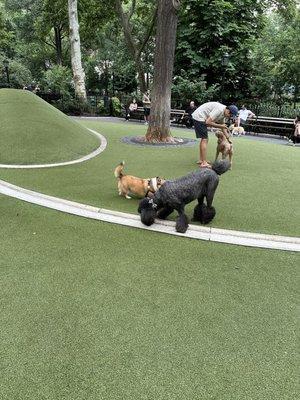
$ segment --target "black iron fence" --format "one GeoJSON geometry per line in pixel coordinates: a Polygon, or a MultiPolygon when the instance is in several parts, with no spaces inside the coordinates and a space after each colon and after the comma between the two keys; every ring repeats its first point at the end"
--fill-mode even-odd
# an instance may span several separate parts
{"type": "Polygon", "coordinates": [[[259,102],[254,103],[246,103],[247,108],[249,109],[257,115],[262,115],[267,117],[288,118],[294,118],[300,114],[300,103],[296,104],[292,104],[288,103],[278,105],[278,104],[270,102],[259,102]]]}

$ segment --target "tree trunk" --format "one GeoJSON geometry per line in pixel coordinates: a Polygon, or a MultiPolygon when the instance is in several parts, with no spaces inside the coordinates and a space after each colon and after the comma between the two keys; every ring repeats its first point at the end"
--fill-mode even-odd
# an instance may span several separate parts
{"type": "Polygon", "coordinates": [[[146,140],[152,142],[165,142],[174,140],[170,134],[170,121],[171,99],[171,89],[173,73],[174,57],[176,41],[176,33],[178,16],[176,12],[179,7],[179,1],[173,0],[159,0],[155,55],[154,56],[154,72],[153,87],[151,97],[151,110],[148,129],[146,135],[146,140]]]}
{"type": "Polygon", "coordinates": [[[54,26],[55,40],[56,56],[58,65],[62,65],[62,41],[61,32],[61,28],[57,26],[54,26]]]}
{"type": "Polygon", "coordinates": [[[84,71],[82,67],[81,56],[80,40],[79,31],[78,17],[77,8],[77,0],[68,0],[69,24],[70,32],[71,54],[72,72],[73,70],[73,78],[75,86],[75,93],[81,100],[86,101],[85,75],[84,71]]]}

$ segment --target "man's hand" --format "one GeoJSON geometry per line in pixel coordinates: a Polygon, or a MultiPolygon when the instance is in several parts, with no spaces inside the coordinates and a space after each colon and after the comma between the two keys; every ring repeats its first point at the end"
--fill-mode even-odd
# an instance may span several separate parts
{"type": "Polygon", "coordinates": [[[232,143],[230,139],[230,132],[227,126],[225,124],[223,129],[222,127],[222,130],[227,139],[227,140],[231,145],[232,143]]]}

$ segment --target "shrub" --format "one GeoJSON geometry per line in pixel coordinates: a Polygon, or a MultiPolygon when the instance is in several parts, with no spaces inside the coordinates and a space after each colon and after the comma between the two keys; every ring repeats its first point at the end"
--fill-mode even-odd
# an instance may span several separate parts
{"type": "MultiPolygon", "coordinates": [[[[16,60],[11,60],[9,64],[9,77],[10,83],[8,86],[7,79],[6,75],[3,68],[2,73],[2,75],[0,80],[2,81],[2,87],[8,87],[21,88],[25,85],[31,83],[33,78],[29,69],[18,61],[16,60]]],[[[3,63],[4,57],[0,56],[0,64],[3,65],[3,63]]]]}
{"type": "Polygon", "coordinates": [[[205,80],[201,76],[197,82],[196,82],[189,79],[178,76],[175,80],[175,83],[172,88],[172,97],[181,107],[186,104],[193,100],[200,104],[205,102],[210,101],[214,98],[220,87],[216,84],[212,85],[208,88],[205,80]]]}
{"type": "Polygon", "coordinates": [[[58,93],[63,96],[66,100],[67,98],[71,99],[71,96],[75,93],[72,84],[72,74],[70,69],[66,67],[56,65],[50,69],[45,72],[42,79],[42,85],[45,91],[49,91],[51,92],[58,93]]]}
{"type": "Polygon", "coordinates": [[[85,113],[89,113],[91,112],[91,108],[88,104],[77,98],[70,98],[68,95],[67,97],[63,97],[60,99],[54,102],[53,105],[59,109],[61,111],[67,114],[74,115],[80,115],[85,113]]]}
{"type": "Polygon", "coordinates": [[[121,114],[122,108],[120,100],[116,97],[112,97],[111,100],[111,111],[113,116],[120,116],[121,114]]]}
{"type": "Polygon", "coordinates": [[[106,107],[105,108],[104,100],[99,100],[97,107],[97,113],[100,115],[107,115],[108,113],[108,111],[106,107]]]}

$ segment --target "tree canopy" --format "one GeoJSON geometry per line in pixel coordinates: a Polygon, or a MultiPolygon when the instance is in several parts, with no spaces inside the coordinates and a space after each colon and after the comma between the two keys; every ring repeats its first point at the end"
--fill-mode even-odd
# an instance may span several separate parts
{"type": "MultiPolygon", "coordinates": [[[[245,0],[230,1],[224,0],[182,0],[178,18],[177,39],[175,53],[172,99],[174,104],[183,104],[193,98],[199,101],[223,98],[236,101],[258,97],[262,99],[291,99],[296,103],[299,96],[300,65],[299,36],[299,11],[294,0],[261,1],[245,0]],[[228,59],[223,58],[227,52],[228,59]]],[[[116,93],[122,98],[134,93],[138,96],[137,89],[142,89],[139,75],[144,77],[146,87],[151,86],[153,75],[156,27],[155,16],[157,0],[115,0],[111,2],[102,2],[98,0],[78,0],[78,11],[83,67],[86,72],[87,93],[104,92],[111,94],[116,93]],[[130,49],[116,4],[121,6],[128,23],[128,29],[134,50],[130,49]]],[[[8,59],[11,84],[18,88],[32,81],[39,82],[49,89],[56,73],[57,79],[68,80],[60,86],[72,89],[71,62],[70,46],[68,38],[68,14],[67,3],[63,0],[0,0],[0,63],[8,59]]],[[[6,84],[5,72],[2,67],[1,83],[6,84]]]]}

